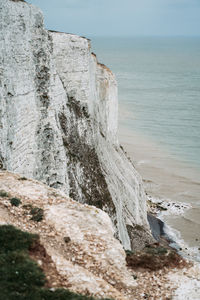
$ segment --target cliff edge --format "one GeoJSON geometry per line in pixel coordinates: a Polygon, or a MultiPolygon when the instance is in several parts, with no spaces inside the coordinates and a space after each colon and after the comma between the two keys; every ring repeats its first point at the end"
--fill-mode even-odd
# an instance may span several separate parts
{"type": "Polygon", "coordinates": [[[50,32],[44,29],[42,14],[39,9],[22,1],[1,0],[0,7],[0,139],[0,162],[1,168],[38,180],[62,191],[76,201],[93,205],[107,212],[111,218],[115,231],[115,235],[122,243],[125,249],[138,249],[151,240],[147,219],[146,206],[146,198],[143,188],[141,178],[119,144],[117,138],[117,84],[114,76],[108,68],[98,62],[95,55],[91,53],[90,41],[85,38],[70,34],[55,32],[50,32]]]}

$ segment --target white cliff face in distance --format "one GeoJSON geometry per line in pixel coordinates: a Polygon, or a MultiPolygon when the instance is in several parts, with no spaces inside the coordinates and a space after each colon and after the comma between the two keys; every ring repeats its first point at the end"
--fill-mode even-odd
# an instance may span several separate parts
{"type": "Polygon", "coordinates": [[[1,0],[0,5],[0,161],[1,167],[28,177],[37,179],[53,187],[61,189],[74,200],[96,206],[109,214],[115,229],[116,235],[127,249],[140,247],[151,239],[146,214],[146,198],[142,185],[141,178],[119,144],[117,138],[117,85],[114,75],[106,66],[99,64],[95,55],[91,53],[90,41],[85,38],[70,34],[55,32],[49,32],[44,29],[42,14],[39,9],[22,1],[1,0]]]}

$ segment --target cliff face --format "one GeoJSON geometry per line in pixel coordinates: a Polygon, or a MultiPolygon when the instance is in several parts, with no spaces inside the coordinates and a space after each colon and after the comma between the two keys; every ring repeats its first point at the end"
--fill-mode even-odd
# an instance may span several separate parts
{"type": "Polygon", "coordinates": [[[95,55],[90,52],[90,41],[85,38],[69,34],[54,32],[49,32],[44,29],[42,15],[39,9],[20,1],[1,0],[0,7],[0,149],[0,161],[1,167],[41,181],[52,187],[62,189],[68,196],[82,203],[88,203],[104,210],[110,215],[115,229],[115,233],[122,242],[125,248],[129,249],[149,239],[149,234],[146,216],[146,199],[140,177],[118,144],[117,137],[117,86],[116,81],[111,71],[103,65],[98,63],[95,55]],[[142,225],[146,230],[138,230],[137,224],[142,225]]]}

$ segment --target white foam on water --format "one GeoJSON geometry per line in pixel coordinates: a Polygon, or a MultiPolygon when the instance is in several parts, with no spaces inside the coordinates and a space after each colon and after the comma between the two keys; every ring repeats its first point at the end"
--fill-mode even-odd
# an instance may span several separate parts
{"type": "Polygon", "coordinates": [[[173,201],[170,199],[156,198],[148,195],[148,200],[155,204],[158,204],[161,210],[159,212],[159,208],[158,207],[157,215],[161,220],[164,216],[171,215],[177,216],[182,215],[188,210],[192,208],[192,205],[187,203],[181,202],[173,201]]]}
{"type": "Polygon", "coordinates": [[[166,235],[172,242],[170,242],[170,246],[178,251],[179,254],[184,258],[193,260],[197,262],[200,262],[200,251],[198,247],[191,247],[186,243],[182,237],[180,232],[177,230],[173,228],[166,223],[165,217],[169,215],[173,215],[177,216],[182,215],[188,210],[192,208],[192,205],[187,203],[176,202],[169,199],[161,199],[149,196],[148,195],[148,199],[153,203],[158,204],[160,204],[158,205],[168,210],[160,211],[158,212],[157,216],[160,220],[164,222],[164,226],[163,230],[166,235]]]}
{"type": "MultiPolygon", "coordinates": [[[[186,242],[185,242],[181,236],[181,233],[177,230],[164,223],[164,227],[163,229],[165,233],[169,238],[169,239],[173,241],[173,242],[170,243],[170,246],[176,249],[181,256],[187,259],[193,260],[199,262],[200,262],[200,252],[198,249],[198,247],[189,247],[186,242]]],[[[164,221],[163,219],[162,221],[164,221]]]]}

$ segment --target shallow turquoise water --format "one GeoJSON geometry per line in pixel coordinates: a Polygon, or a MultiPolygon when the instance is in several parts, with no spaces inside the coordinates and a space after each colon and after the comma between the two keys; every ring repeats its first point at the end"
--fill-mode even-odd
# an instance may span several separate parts
{"type": "Polygon", "coordinates": [[[92,49],[97,55],[99,60],[108,66],[115,74],[118,82],[119,90],[119,99],[120,107],[126,108],[129,113],[124,119],[120,118],[120,122],[119,126],[125,126],[146,136],[151,138],[157,143],[169,150],[172,156],[188,163],[200,169],[200,38],[159,38],[92,38],[92,49]]]}

